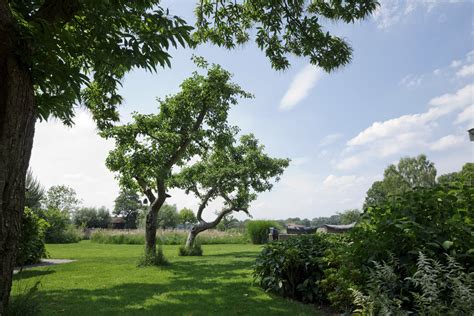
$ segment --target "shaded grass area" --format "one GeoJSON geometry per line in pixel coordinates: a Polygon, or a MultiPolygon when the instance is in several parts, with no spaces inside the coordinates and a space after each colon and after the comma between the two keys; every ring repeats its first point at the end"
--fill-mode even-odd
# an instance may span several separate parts
{"type": "Polygon", "coordinates": [[[23,271],[20,275],[15,276],[13,295],[18,295],[18,291],[26,285],[41,281],[40,294],[42,298],[42,311],[44,315],[143,315],[207,315],[211,314],[230,315],[313,315],[318,312],[313,306],[287,300],[267,293],[252,284],[251,267],[261,247],[254,245],[203,245],[204,257],[178,257],[178,246],[163,246],[164,252],[172,265],[165,267],[137,268],[136,263],[142,252],[142,245],[105,245],[83,241],[78,244],[58,245],[48,245],[47,248],[52,258],[63,258],[79,260],[72,263],[23,271]]]}

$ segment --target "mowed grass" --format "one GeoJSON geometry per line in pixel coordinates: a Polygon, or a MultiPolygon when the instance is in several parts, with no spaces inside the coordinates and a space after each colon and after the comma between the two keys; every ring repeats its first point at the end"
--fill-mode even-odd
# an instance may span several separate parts
{"type": "Polygon", "coordinates": [[[76,259],[76,262],[65,264],[26,270],[15,278],[12,294],[16,296],[21,289],[34,284],[38,279],[41,283],[39,294],[41,298],[42,314],[50,315],[211,315],[313,315],[318,313],[314,306],[292,301],[267,293],[252,283],[251,267],[261,247],[254,245],[203,245],[204,257],[181,257],[177,256],[178,246],[164,246],[163,250],[171,265],[164,267],[137,268],[137,262],[143,251],[143,245],[119,245],[99,244],[83,241],[77,244],[47,245],[51,258],[76,259]]]}

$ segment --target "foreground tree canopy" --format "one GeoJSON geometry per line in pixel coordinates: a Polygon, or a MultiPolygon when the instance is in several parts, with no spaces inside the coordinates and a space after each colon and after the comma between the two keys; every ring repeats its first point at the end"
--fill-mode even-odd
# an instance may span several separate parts
{"type": "Polygon", "coordinates": [[[46,119],[54,115],[68,125],[73,124],[74,106],[81,104],[90,110],[99,127],[104,128],[119,117],[116,108],[123,100],[116,90],[125,74],[133,68],[152,70],[159,66],[169,66],[171,57],[168,49],[179,46],[193,46],[206,40],[229,48],[248,41],[251,30],[257,29],[256,42],[269,58],[276,69],[288,67],[287,54],[309,57],[310,61],[326,70],[330,70],[349,62],[351,53],[349,46],[342,40],[324,32],[319,22],[320,18],[350,22],[363,18],[376,9],[376,0],[326,1],[314,1],[309,4],[302,0],[245,1],[239,4],[231,1],[199,1],[196,6],[197,18],[195,36],[191,35],[194,29],[182,19],[173,15],[156,0],[123,1],[63,0],[0,1],[0,226],[0,280],[1,314],[8,303],[13,268],[20,231],[20,223],[24,205],[25,182],[34,136],[34,125],[38,117],[46,119]]]}
{"type": "Polygon", "coordinates": [[[187,249],[192,247],[196,236],[201,232],[217,226],[223,218],[233,212],[243,212],[249,214],[250,203],[256,199],[258,193],[270,190],[273,185],[270,180],[277,180],[289,163],[289,159],[282,159],[272,158],[264,153],[264,148],[252,134],[242,136],[238,144],[231,138],[224,147],[220,144],[209,153],[205,153],[200,161],[185,167],[173,178],[173,185],[193,194],[200,200],[197,212],[198,223],[191,228],[186,245],[187,249]],[[223,205],[221,210],[217,212],[217,216],[212,222],[208,222],[203,219],[202,215],[208,203],[218,198],[223,198],[223,205]]]}
{"type": "Polygon", "coordinates": [[[174,166],[182,166],[194,156],[199,156],[212,144],[225,144],[229,138],[233,137],[234,128],[227,124],[228,111],[232,105],[236,104],[239,97],[247,98],[251,96],[231,81],[231,74],[217,65],[209,66],[200,58],[196,58],[196,63],[203,67],[208,67],[206,76],[196,73],[181,84],[181,91],[175,95],[167,97],[163,100],[159,100],[159,114],[144,115],[138,114],[133,115],[133,122],[122,126],[115,126],[104,131],[102,135],[115,139],[116,147],[108,156],[106,164],[110,170],[117,172],[120,185],[124,188],[132,188],[139,189],[149,199],[149,209],[146,220],[146,245],[147,253],[154,255],[156,251],[156,238],[157,216],[167,197],[167,191],[174,166]]]}

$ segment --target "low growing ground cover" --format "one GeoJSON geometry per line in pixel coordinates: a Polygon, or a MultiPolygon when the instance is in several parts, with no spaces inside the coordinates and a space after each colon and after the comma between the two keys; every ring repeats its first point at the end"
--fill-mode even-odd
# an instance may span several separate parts
{"type": "Polygon", "coordinates": [[[306,305],[267,293],[252,283],[252,266],[262,247],[255,245],[203,245],[204,257],[178,257],[178,246],[170,245],[163,246],[164,252],[171,264],[166,267],[136,268],[137,260],[143,252],[143,245],[107,245],[83,241],[76,244],[51,244],[46,247],[52,258],[64,258],[78,260],[73,263],[24,271],[15,277],[12,294],[14,298],[26,286],[33,285],[40,279],[39,298],[40,296],[43,315],[105,315],[127,314],[174,315],[273,315],[314,315],[318,312],[313,305],[306,305]]]}

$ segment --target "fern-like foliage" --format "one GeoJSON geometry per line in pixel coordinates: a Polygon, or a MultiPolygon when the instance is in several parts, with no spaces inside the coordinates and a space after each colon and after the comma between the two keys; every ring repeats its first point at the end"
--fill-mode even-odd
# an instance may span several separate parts
{"type": "Polygon", "coordinates": [[[400,264],[392,258],[389,262],[374,262],[374,267],[371,271],[365,291],[353,290],[354,303],[358,308],[354,311],[361,315],[406,315],[410,314],[427,315],[471,315],[474,310],[474,273],[465,273],[465,270],[454,258],[447,256],[447,263],[443,264],[436,260],[428,257],[420,251],[417,262],[417,269],[412,276],[402,280],[397,273],[400,264]],[[412,288],[411,293],[401,292],[402,288],[412,288]]]}

